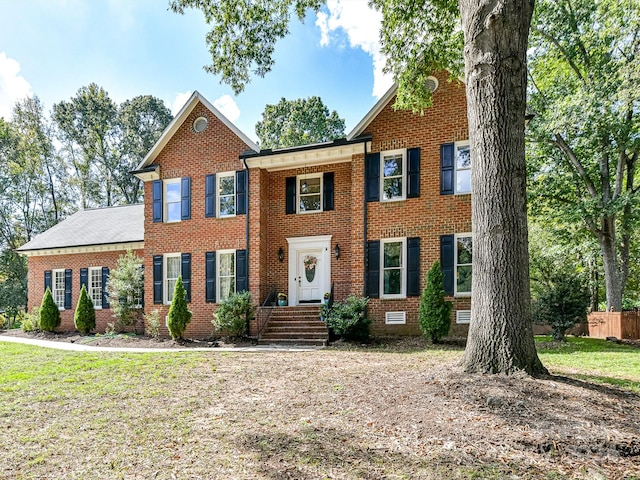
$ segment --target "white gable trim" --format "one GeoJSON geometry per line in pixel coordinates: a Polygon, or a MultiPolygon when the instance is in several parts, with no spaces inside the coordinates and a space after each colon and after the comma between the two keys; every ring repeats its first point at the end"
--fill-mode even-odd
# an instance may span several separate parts
{"type": "Polygon", "coordinates": [[[395,84],[386,92],[348,135],[346,140],[350,140],[361,135],[373,120],[380,113],[393,97],[396,93],[397,89],[397,84],[395,84]]]}
{"type": "Polygon", "coordinates": [[[253,151],[259,152],[260,148],[236,126],[229,120],[204,97],[196,90],[167,127],[161,136],[142,161],[137,167],[138,171],[152,164],[156,157],[161,152],[195,107],[199,101],[212,113],[253,151]]]}
{"type": "Polygon", "coordinates": [[[144,242],[127,242],[129,243],[108,244],[98,245],[80,246],[44,249],[21,251],[19,253],[28,257],[60,255],[71,254],[91,253],[135,250],[140,250],[144,248],[144,242]]]}

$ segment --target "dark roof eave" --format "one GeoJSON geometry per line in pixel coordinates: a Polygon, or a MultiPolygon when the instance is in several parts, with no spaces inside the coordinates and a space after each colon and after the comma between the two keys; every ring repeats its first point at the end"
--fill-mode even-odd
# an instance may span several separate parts
{"type": "Polygon", "coordinates": [[[372,135],[368,134],[364,134],[348,141],[346,138],[337,139],[330,142],[326,142],[278,149],[267,149],[257,152],[250,150],[242,152],[239,157],[240,159],[253,158],[288,153],[299,152],[332,147],[368,142],[372,139],[372,135]]]}
{"type": "Polygon", "coordinates": [[[144,173],[147,173],[154,172],[158,169],[160,165],[158,164],[153,164],[141,169],[130,171],[129,173],[133,175],[144,173]]]}

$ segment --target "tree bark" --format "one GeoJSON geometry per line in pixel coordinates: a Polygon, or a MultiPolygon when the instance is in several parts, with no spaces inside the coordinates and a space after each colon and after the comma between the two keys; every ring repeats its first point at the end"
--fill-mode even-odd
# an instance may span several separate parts
{"type": "Polygon", "coordinates": [[[604,216],[602,220],[602,229],[597,236],[603,259],[607,310],[613,307],[614,311],[622,311],[622,296],[623,290],[622,277],[618,262],[616,243],[615,218],[608,217],[604,216]]]}
{"type": "Polygon", "coordinates": [[[466,371],[486,373],[511,373],[523,370],[533,375],[547,373],[537,355],[533,338],[530,303],[524,126],[526,99],[526,50],[534,0],[459,0],[465,43],[464,58],[472,164],[473,297],[470,329],[463,364],[466,371]]]}

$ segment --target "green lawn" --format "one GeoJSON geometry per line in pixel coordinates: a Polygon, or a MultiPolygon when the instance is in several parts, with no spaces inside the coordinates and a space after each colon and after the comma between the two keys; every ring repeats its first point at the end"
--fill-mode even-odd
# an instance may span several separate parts
{"type": "Polygon", "coordinates": [[[536,338],[537,347],[543,364],[555,374],[571,376],[577,378],[594,382],[614,385],[636,392],[640,392],[640,349],[628,345],[612,343],[605,340],[582,337],[567,337],[567,342],[552,342],[550,337],[541,336],[536,338]]]}

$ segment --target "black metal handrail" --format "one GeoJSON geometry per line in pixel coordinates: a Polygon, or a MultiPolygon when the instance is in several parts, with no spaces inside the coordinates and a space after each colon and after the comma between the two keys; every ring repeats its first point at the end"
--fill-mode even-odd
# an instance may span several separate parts
{"type": "Polygon", "coordinates": [[[277,297],[277,291],[275,285],[272,285],[269,293],[258,309],[257,316],[257,325],[258,329],[257,336],[258,340],[259,340],[268,322],[270,317],[273,310],[273,305],[275,304],[277,297]],[[266,317],[262,314],[266,311],[266,317]]]}

